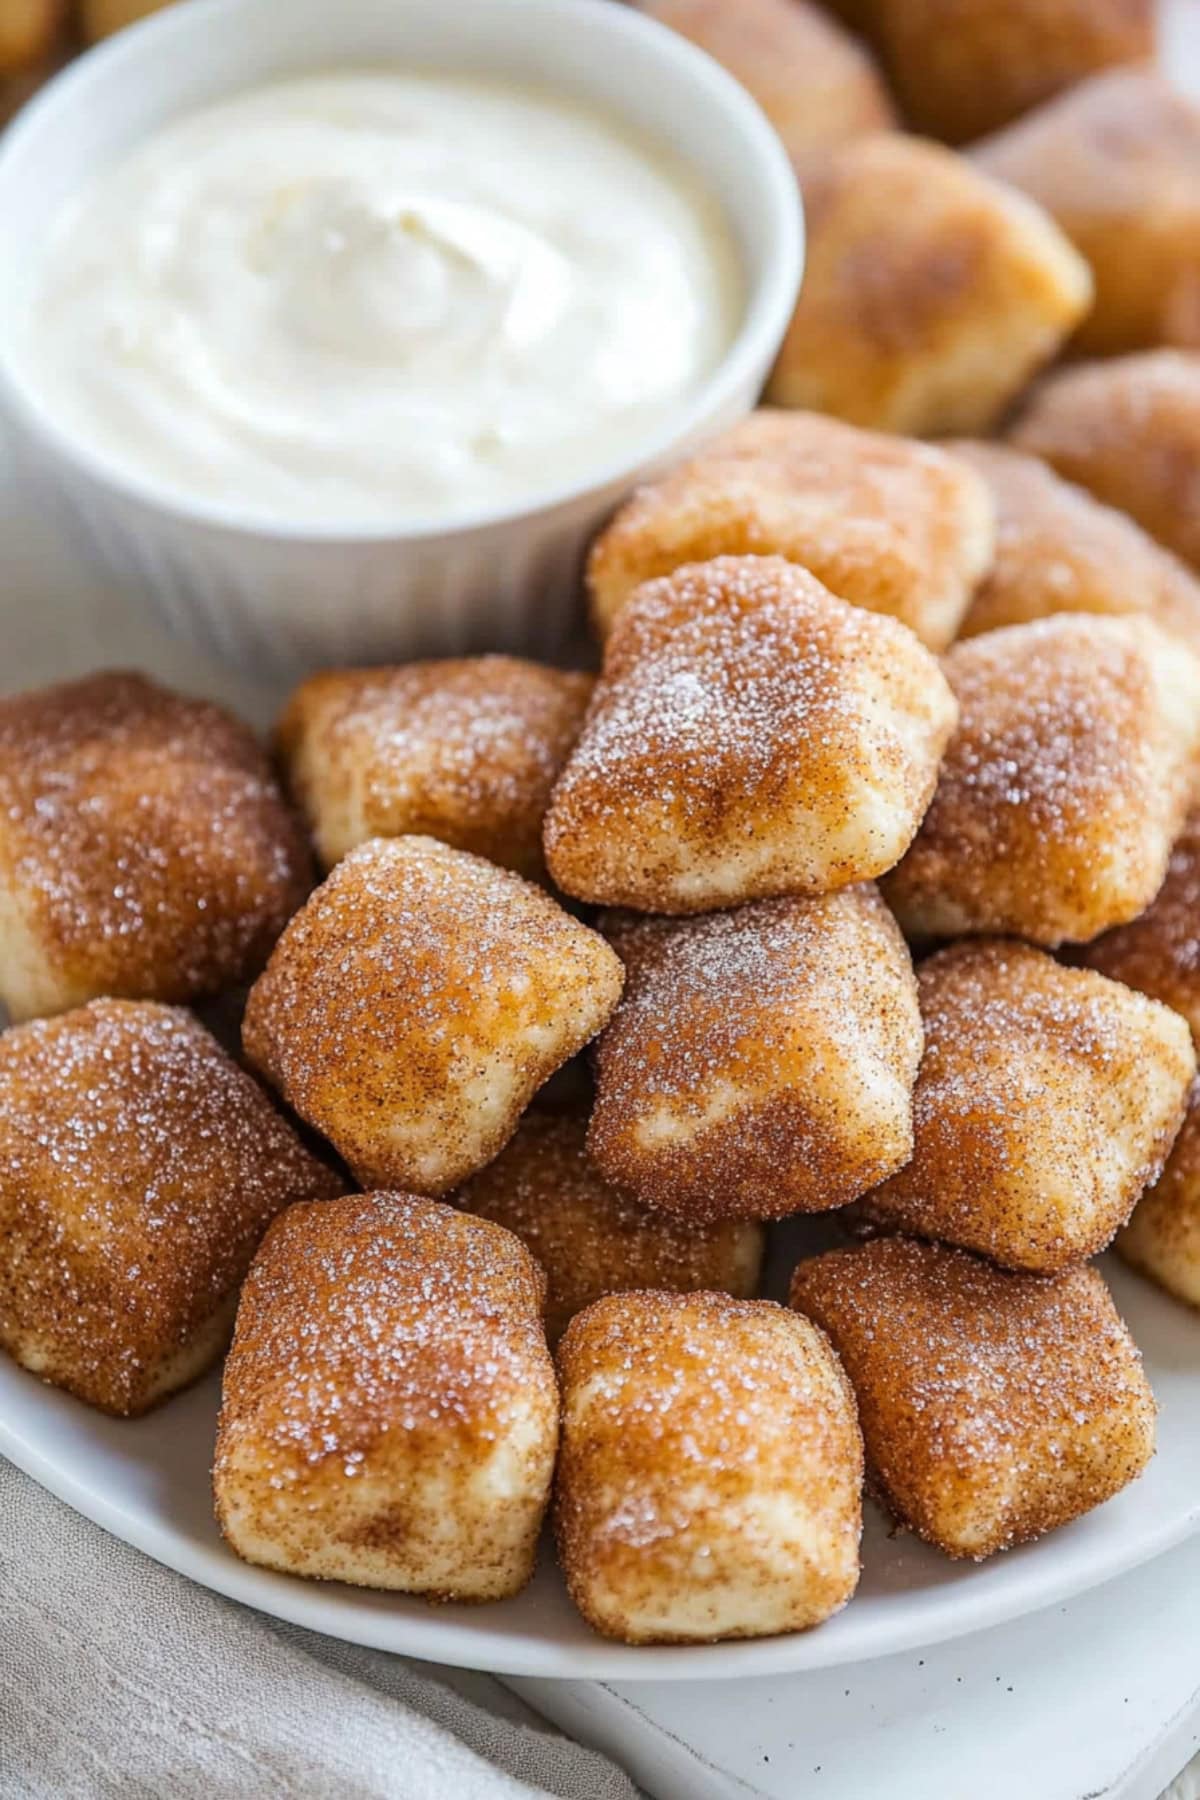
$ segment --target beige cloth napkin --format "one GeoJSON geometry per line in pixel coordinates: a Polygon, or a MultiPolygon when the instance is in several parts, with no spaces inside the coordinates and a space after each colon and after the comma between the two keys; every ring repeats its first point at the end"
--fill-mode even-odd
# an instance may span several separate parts
{"type": "Polygon", "coordinates": [[[381,1652],[355,1648],[264,1617],[210,1593],[136,1552],[67,1508],[0,1458],[0,1800],[482,1800],[524,1800],[547,1795],[569,1800],[636,1800],[637,1790],[615,1764],[550,1730],[493,1678],[424,1667],[381,1652]]]}

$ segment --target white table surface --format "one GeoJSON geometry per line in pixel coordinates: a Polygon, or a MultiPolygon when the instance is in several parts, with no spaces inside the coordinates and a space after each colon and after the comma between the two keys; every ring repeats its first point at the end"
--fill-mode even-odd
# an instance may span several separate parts
{"type": "Polygon", "coordinates": [[[1155,1800],[1200,1749],[1200,1539],[1143,1569],[1059,1608],[990,1632],[886,1661],[771,1680],[718,1684],[602,1684],[509,1680],[507,1685],[569,1734],[611,1754],[658,1800],[733,1800],[756,1794],[774,1800],[1123,1800],[1155,1800]]]}

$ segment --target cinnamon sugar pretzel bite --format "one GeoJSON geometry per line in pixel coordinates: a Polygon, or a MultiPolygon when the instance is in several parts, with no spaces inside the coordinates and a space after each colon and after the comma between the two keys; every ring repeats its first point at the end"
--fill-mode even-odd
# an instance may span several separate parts
{"type": "Polygon", "coordinates": [[[737,1301],[718,1294],[631,1293],[602,1300],[575,1318],[559,1349],[564,1428],[554,1504],[559,1551],[571,1598],[595,1630],[630,1643],[709,1641],[809,1629],[842,1608],[858,1586],[861,1525],[862,1444],[849,1385],[821,1332],[772,1302],[737,1301]]]}
{"type": "Polygon", "coordinates": [[[1200,811],[1192,811],[1171,852],[1165,880],[1149,907],[1130,923],[1112,929],[1075,952],[1077,961],[1164,1003],[1188,1021],[1195,1039],[1200,1044],[1200,811]]]}
{"type": "Polygon", "coordinates": [[[308,680],[293,695],[278,728],[278,745],[292,790],[307,817],[322,864],[327,870],[358,844],[376,836],[428,835],[534,877],[542,870],[541,831],[553,784],[581,727],[592,685],[591,678],[507,656],[490,655],[380,669],[327,671],[308,680]]]}
{"type": "Polygon", "coordinates": [[[1050,1278],[1004,1272],[959,1249],[892,1236],[802,1262],[792,1278],[791,1303],[828,1332],[857,1397],[870,1479],[895,1516],[949,1556],[981,1559],[1060,1527],[1111,1498],[1142,1473],[1154,1450],[1155,1406],[1138,1353],[1098,1272],[1083,1266],[1050,1278]]]}
{"type": "Polygon", "coordinates": [[[172,0],[80,0],[80,17],[86,39],[90,43],[94,43],[130,25],[169,4],[172,0]]]}
{"type": "Polygon", "coordinates": [[[772,1218],[842,1206],[901,1166],[912,1152],[911,1098],[923,1040],[909,952],[875,888],[863,885],[817,899],[776,899],[697,919],[675,921],[610,915],[603,926],[626,964],[626,994],[595,1048],[597,1089],[587,1146],[602,1174],[646,1204],[695,1219],[772,1218]]]}
{"type": "Polygon", "coordinates": [[[547,1275],[546,1330],[555,1343],[575,1314],[605,1295],[639,1289],[681,1292],[720,1290],[747,1299],[757,1291],[764,1250],[763,1228],[750,1222],[680,1220],[642,1206],[609,1184],[585,1153],[586,1117],[530,1113],[500,1156],[467,1183],[454,1198],[459,1205],[515,1232],[536,1258],[547,1275]]]}
{"type": "Polygon", "coordinates": [[[1011,933],[1053,948],[1065,940],[1085,940],[1136,917],[1153,899],[1165,876],[1172,844],[1187,814],[1200,742],[1200,663],[1148,619],[1062,615],[985,634],[953,647],[942,664],[960,703],[961,723],[945,754],[936,792],[910,852],[885,882],[885,894],[909,937],[943,937],[966,933],[1011,933]]]}
{"type": "Polygon", "coordinates": [[[641,0],[641,9],[689,39],[723,65],[749,90],[777,131],[793,161],[801,164],[830,144],[894,123],[894,110],[881,77],[866,46],[846,32],[809,0],[740,0],[732,9],[726,0],[641,0]]]}
{"type": "Polygon", "coordinates": [[[1124,514],[1099,502],[1081,488],[1061,479],[1043,461],[1001,444],[960,440],[951,446],[956,456],[970,463],[990,486],[998,515],[995,561],[976,591],[959,634],[963,637],[1064,612],[1111,614],[1145,613],[1200,652],[1200,584],[1189,570],[1124,514]]]}
{"type": "Polygon", "coordinates": [[[838,601],[808,572],[777,557],[722,557],[641,586],[620,614],[606,647],[603,672],[581,737],[555,787],[545,827],[546,862],[557,885],[580,899],[671,914],[707,911],[757,897],[790,892],[819,893],[876,875],[894,864],[909,844],[932,792],[940,756],[956,719],[955,703],[935,661],[904,625],[838,601]]]}
{"type": "Polygon", "coordinates": [[[1052,220],[1030,200],[943,147],[897,133],[879,133],[830,151],[805,182],[807,249],[803,289],[768,387],[769,401],[832,414],[855,424],[917,436],[985,432],[1079,323],[1091,300],[1091,277],[1086,264],[1052,220]]]}
{"type": "Polygon", "coordinates": [[[237,1290],[259,1240],[275,1214],[295,1200],[327,1198],[343,1191],[340,1179],[310,1155],[255,1082],[235,1065],[190,1014],[153,1003],[99,1000],[51,1020],[35,1021],[0,1034],[0,1268],[0,1344],[26,1369],[109,1414],[138,1415],[197,1377],[221,1355],[232,1326],[237,1290]]]}
{"type": "Polygon", "coordinates": [[[1065,968],[1045,952],[1012,942],[961,943],[921,962],[917,975],[926,1045],[913,1099],[914,1152],[910,1161],[862,1203],[871,1222],[984,1253],[1005,1267],[1052,1274],[1101,1252],[1128,1218],[1146,1186],[1156,1180],[1182,1123],[1196,1063],[1186,1022],[1168,1008],[1090,970],[1065,968]]]}
{"type": "Polygon", "coordinates": [[[15,1019],[56,1012],[103,995],[177,1001],[219,992],[257,975],[282,928],[308,891],[310,871],[302,839],[250,731],[216,706],[176,695],[135,673],[109,673],[0,700],[0,1001],[15,1019]]]}
{"type": "Polygon", "coordinates": [[[455,1600],[486,1601],[516,1594],[532,1574],[539,1530],[550,1492],[558,1430],[558,1390],[540,1319],[545,1278],[513,1234],[446,1206],[400,1194],[372,1194],[290,1209],[270,1230],[247,1277],[225,1375],[214,1472],[217,1517],[228,1543],[244,1560],[290,1574],[455,1600]]]}
{"type": "Polygon", "coordinates": [[[1130,68],[1104,73],[1066,92],[1008,130],[974,148],[977,166],[1025,191],[1055,218],[1091,266],[1096,288],[1094,307],[1079,328],[1076,345],[1088,354],[1107,355],[1172,342],[1200,348],[1200,108],[1151,68],[1130,68]]]}
{"type": "Polygon", "coordinates": [[[1152,536],[1197,570],[1200,563],[1200,352],[1162,349],[1066,369],[1045,379],[1009,435],[1016,447],[1045,459],[1064,477],[1088,489],[1096,498],[1129,514],[1152,536]]]}
{"type": "Polygon", "coordinates": [[[974,586],[990,564],[994,546],[993,506],[984,480],[939,448],[866,431],[815,414],[761,408],[681,466],[635,492],[593,544],[587,568],[593,619],[602,636],[639,583],[726,554],[776,554],[805,567],[839,598],[904,621],[931,649],[940,650],[953,640],[974,586]]]}
{"type": "Polygon", "coordinates": [[[1116,1249],[1124,1260],[1178,1299],[1200,1309],[1200,1081],[1191,1092],[1187,1116],[1158,1182],[1142,1197],[1127,1227],[1117,1236],[1116,1249]]]}
{"type": "Polygon", "coordinates": [[[1070,88],[1097,70],[1150,58],[1154,50],[1154,0],[868,0],[869,29],[883,56],[907,117],[915,128],[954,143],[966,142],[1004,125],[1051,95],[1070,88]]]}
{"type": "Polygon", "coordinates": [[[63,39],[66,10],[65,0],[6,0],[0,8],[0,78],[16,75],[48,62],[63,39]]]}
{"type": "Polygon", "coordinates": [[[603,1026],[620,996],[623,975],[618,958],[601,938],[568,914],[540,889],[509,872],[423,836],[369,841],[345,857],[288,928],[247,1001],[243,1042],[249,1058],[308,1123],[329,1138],[364,1186],[391,1182],[414,1192],[444,1193],[471,1175],[504,1147],[535,1091],[603,1026]]]}

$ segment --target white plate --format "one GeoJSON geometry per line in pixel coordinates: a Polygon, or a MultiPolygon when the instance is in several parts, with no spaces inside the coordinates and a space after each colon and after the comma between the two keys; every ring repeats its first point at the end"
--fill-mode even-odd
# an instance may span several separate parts
{"type": "Polygon", "coordinates": [[[208,1477],[219,1389],[216,1376],[140,1422],[111,1421],[35,1381],[7,1362],[0,1363],[0,1450],[56,1494],[114,1534],[212,1589],[279,1617],[344,1639],[434,1661],[527,1676],[617,1679],[711,1679],[784,1672],[873,1659],[991,1626],[1066,1599],[1162,1552],[1200,1528],[1200,1321],[1127,1271],[1108,1269],[1121,1308],[1141,1345],[1161,1408],[1159,1452],[1143,1479],[1099,1511],[1040,1542],[979,1565],[952,1563],[905,1534],[889,1535],[883,1517],[871,1510],[864,1548],[864,1575],[858,1594],[842,1615],[812,1633],[740,1644],[679,1648],[629,1648],[601,1641],[573,1612],[545,1544],[536,1579],[517,1600],[483,1607],[439,1606],[339,1586],[307,1583],[247,1567],[222,1546],[213,1519],[208,1477]]]}
{"type": "MultiPolygon", "coordinates": [[[[340,1638],[425,1659],[503,1673],[566,1678],[707,1680],[791,1671],[874,1659],[997,1625],[1097,1586],[1200,1531],[1200,1319],[1116,1265],[1106,1271],[1141,1350],[1161,1408],[1158,1454],[1144,1478],[1107,1506],[1045,1540],[979,1566],[951,1563],[904,1534],[890,1536],[882,1516],[869,1511],[862,1583],[853,1603],[834,1621],[807,1635],[712,1647],[633,1649],[601,1641],[574,1615],[545,1546],[536,1580],[521,1597],[496,1607],[438,1607],[338,1586],[302,1583],[244,1566],[223,1548],[213,1521],[208,1481],[219,1383],[215,1376],[142,1422],[113,1422],[44,1387],[0,1357],[0,1450],[41,1483],[114,1534],[208,1587],[268,1613],[340,1638]]],[[[21,501],[6,470],[0,441],[0,539],[5,545],[5,584],[0,599],[0,693],[108,664],[134,665],[228,702],[262,725],[279,699],[231,673],[204,667],[194,652],[151,631],[117,594],[103,590],[21,501]]],[[[1167,8],[1166,58],[1194,91],[1200,92],[1200,36],[1191,0],[1167,8]]]]}

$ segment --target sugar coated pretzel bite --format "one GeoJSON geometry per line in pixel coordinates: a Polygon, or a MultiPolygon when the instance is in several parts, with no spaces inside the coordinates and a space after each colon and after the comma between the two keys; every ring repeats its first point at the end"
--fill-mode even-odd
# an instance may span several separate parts
{"type": "Polygon", "coordinates": [[[90,43],[94,43],[126,27],[171,3],[171,0],[80,0],[80,16],[85,36],[90,43]]]}
{"type": "Polygon", "coordinates": [[[859,429],[817,414],[761,408],[659,480],[636,490],[592,546],[587,569],[593,619],[603,636],[639,583],[721,555],[776,554],[805,567],[839,598],[904,621],[931,649],[942,650],[954,637],[975,584],[988,568],[994,548],[993,506],[984,480],[939,448],[859,429]]]}
{"type": "Polygon", "coordinates": [[[1174,1297],[1200,1309],[1200,1081],[1191,1092],[1187,1116],[1158,1182],[1143,1196],[1126,1228],[1117,1236],[1116,1249],[1122,1258],[1174,1297]]]}
{"type": "Polygon", "coordinates": [[[1049,211],[1090,264],[1096,287],[1094,306],[1076,334],[1079,349],[1102,356],[1171,342],[1200,349],[1200,108],[1150,67],[1109,71],[1071,89],[1007,130],[975,147],[972,157],[981,168],[1023,190],[1049,211]]]}
{"type": "Polygon", "coordinates": [[[1162,349],[1069,368],[1045,378],[1008,436],[1016,446],[1049,462],[1062,476],[1088,489],[1100,500],[1129,514],[1152,536],[1194,568],[1200,568],[1200,392],[1200,352],[1162,349]]]}
{"type": "Polygon", "coordinates": [[[602,1300],[575,1317],[558,1351],[564,1428],[554,1504],[559,1553],[572,1600],[595,1630],[630,1643],[707,1641],[763,1636],[813,1627],[844,1606],[858,1584],[863,1449],[849,1386],[821,1331],[770,1302],[738,1301],[719,1294],[630,1293],[602,1300]]]}
{"type": "Polygon", "coordinates": [[[238,1068],[190,1014],[153,1003],[99,1000],[54,1019],[31,1022],[0,1034],[0,1271],[0,1344],[26,1369],[109,1414],[138,1415],[197,1377],[221,1355],[232,1326],[237,1288],[272,1217],[295,1200],[327,1200],[342,1191],[341,1179],[310,1155],[252,1078],[238,1068]]]}
{"type": "Polygon", "coordinates": [[[607,1178],[648,1205],[695,1219],[773,1218],[840,1207],[901,1166],[912,1152],[911,1096],[923,1044],[916,989],[907,947],[875,888],[863,885],[817,899],[776,899],[697,919],[672,920],[611,916],[602,924],[626,964],[626,994],[595,1048],[596,1098],[587,1141],[590,1155],[607,1178]]]}
{"type": "Polygon", "coordinates": [[[540,1318],[545,1278],[512,1233],[438,1203],[398,1194],[369,1194],[287,1211],[268,1233],[245,1283],[225,1375],[214,1472],[217,1519],[230,1546],[247,1561],[291,1574],[455,1600],[492,1601],[518,1592],[533,1572],[538,1534],[550,1493],[558,1431],[558,1394],[540,1318]]]}
{"type": "Polygon", "coordinates": [[[909,844],[932,793],[939,759],[956,719],[955,703],[935,661],[904,625],[837,600],[808,572],[777,557],[722,557],[643,585],[623,608],[606,646],[604,665],[584,730],[556,785],[545,827],[546,862],[559,887],[581,899],[658,913],[704,912],[762,896],[792,892],[820,893],[877,875],[894,864],[909,844]]]}
{"type": "Polygon", "coordinates": [[[1167,1007],[1089,970],[1065,968],[1045,952],[1013,942],[982,941],[956,945],[921,962],[917,974],[926,1045],[913,1099],[913,1159],[863,1201],[865,1216],[878,1224],[981,1252],[1006,1267],[1052,1274],[1101,1252],[1125,1223],[1146,1186],[1156,1180],[1181,1125],[1196,1067],[1187,1023],[1167,1007]]]}
{"type": "Polygon", "coordinates": [[[1186,817],[1200,737],[1200,665],[1185,647],[1148,620],[1066,614],[985,634],[953,647],[942,663],[960,704],[960,723],[942,763],[937,790],[910,852],[885,882],[885,895],[909,936],[942,937],[966,933],[1015,934],[1053,948],[1065,940],[1085,941],[1136,917],[1153,899],[1165,876],[1172,844],[1186,817]]]}
{"type": "Polygon", "coordinates": [[[377,669],[327,671],[308,680],[293,694],[278,728],[277,741],[290,786],[308,820],[322,864],[327,870],[358,844],[371,838],[424,834],[535,877],[542,869],[541,828],[554,782],[581,727],[592,686],[591,678],[507,656],[490,655],[377,669]]]}
{"type": "Polygon", "coordinates": [[[454,1198],[459,1205],[513,1231],[537,1259],[547,1276],[546,1329],[551,1342],[556,1342],[575,1313],[609,1294],[640,1289],[680,1292],[719,1290],[747,1299],[757,1291],[764,1250],[764,1230],[752,1222],[682,1220],[642,1206],[607,1182],[585,1152],[586,1118],[577,1114],[528,1114],[500,1156],[469,1181],[454,1198]]]}
{"type": "Polygon", "coordinates": [[[867,28],[883,54],[906,116],[915,128],[954,143],[968,141],[1004,125],[1055,93],[1071,87],[1095,71],[1152,57],[1154,48],[1154,0],[866,0],[869,16],[867,28]]]}
{"type": "Polygon", "coordinates": [[[1129,923],[1105,933],[1073,953],[1080,962],[1166,1004],[1188,1021],[1195,1040],[1200,1044],[1200,811],[1192,811],[1171,852],[1165,880],[1147,910],[1129,923]]]}
{"type": "Polygon", "coordinates": [[[619,959],[601,938],[568,914],[540,889],[506,870],[422,836],[367,842],[344,858],[289,926],[248,1000],[243,1029],[245,1053],[307,1122],[330,1139],[363,1184],[404,1183],[408,1190],[437,1194],[455,1186],[500,1152],[537,1089],[602,1027],[619,998],[623,978],[619,959]]]}
{"type": "Polygon", "coordinates": [[[280,932],[307,892],[311,873],[302,837],[270,774],[266,759],[250,731],[218,707],[175,694],[135,673],[109,673],[0,700],[0,1000],[15,1020],[60,1011],[101,995],[181,1001],[219,992],[256,976],[280,932]]]}
{"type": "Polygon", "coordinates": [[[1055,1529],[1108,1500],[1141,1474],[1153,1453],[1156,1409],[1137,1351],[1098,1272],[1082,1266],[1052,1278],[1009,1273],[957,1249],[890,1236],[801,1262],[793,1277],[790,1303],[824,1329],[843,1363],[856,1395],[870,1479],[895,1516],[949,1556],[981,1559],[1055,1529]]]}
{"type": "Polygon", "coordinates": [[[1144,613],[1200,652],[1200,584],[1186,566],[1166,551],[1125,514],[1094,499],[1086,490],[1061,479],[1045,462],[1002,444],[958,439],[951,446],[955,456],[970,463],[990,487],[997,511],[996,550],[991,568],[977,588],[960,631],[962,638],[1068,611],[1112,615],[1144,613]]]}
{"type": "Polygon", "coordinates": [[[830,151],[805,182],[807,249],[803,289],[768,387],[769,401],[829,413],[858,425],[919,436],[985,432],[1080,322],[1091,300],[1091,276],[1086,264],[1052,220],[1030,200],[943,147],[897,133],[879,133],[830,151]]]}
{"type": "Polygon", "coordinates": [[[887,90],[866,46],[840,28],[820,7],[805,0],[738,0],[733,8],[724,0],[641,0],[641,10],[690,39],[725,67],[748,89],[774,126],[793,160],[800,163],[829,145],[894,122],[894,112],[887,90]]]}
{"type": "Polygon", "coordinates": [[[22,73],[49,61],[62,42],[67,0],[6,0],[0,8],[0,79],[22,73]]]}

